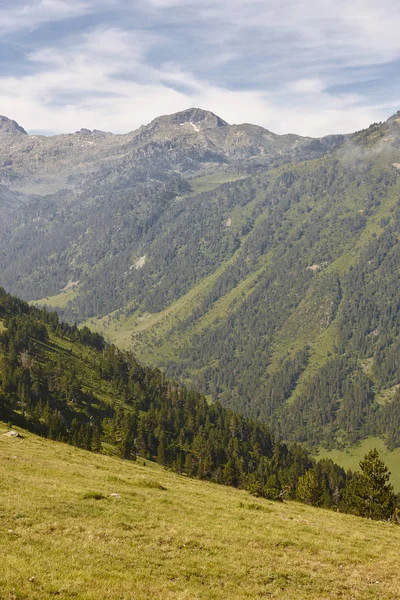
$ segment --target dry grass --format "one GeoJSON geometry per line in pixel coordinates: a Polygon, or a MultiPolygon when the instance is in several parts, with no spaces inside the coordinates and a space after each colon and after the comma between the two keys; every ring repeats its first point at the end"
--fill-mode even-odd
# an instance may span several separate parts
{"type": "MultiPolygon", "coordinates": [[[[399,527],[311,508],[295,503],[278,504],[253,498],[244,492],[177,476],[142,460],[135,464],[89,453],[24,433],[24,439],[0,437],[0,598],[6,600],[36,600],[61,599],[98,600],[275,598],[292,600],[345,598],[370,599],[399,599],[400,577],[398,569],[399,527]]],[[[0,425],[0,435],[6,429],[0,425]]]]}

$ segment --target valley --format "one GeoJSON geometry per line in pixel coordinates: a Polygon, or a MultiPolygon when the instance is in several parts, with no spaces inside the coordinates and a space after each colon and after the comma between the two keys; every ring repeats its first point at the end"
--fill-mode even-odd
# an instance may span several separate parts
{"type": "Polygon", "coordinates": [[[400,600],[400,84],[399,3],[373,0],[363,3],[160,0],[3,0],[0,15],[0,600],[400,600]]]}
{"type": "Polygon", "coordinates": [[[163,369],[167,376],[201,391],[210,400],[268,424],[283,439],[338,451],[355,445],[371,435],[384,439],[390,452],[400,445],[399,347],[400,333],[397,293],[399,282],[400,173],[396,166],[400,158],[400,114],[355,134],[314,139],[292,135],[280,136],[254,125],[229,125],[211,112],[191,109],[160,118],[132,133],[116,136],[94,130],[50,138],[32,137],[6,122],[0,143],[7,156],[0,173],[10,199],[2,205],[9,224],[0,239],[0,285],[35,304],[57,309],[63,319],[94,329],[121,348],[131,349],[141,362],[163,369]]]}

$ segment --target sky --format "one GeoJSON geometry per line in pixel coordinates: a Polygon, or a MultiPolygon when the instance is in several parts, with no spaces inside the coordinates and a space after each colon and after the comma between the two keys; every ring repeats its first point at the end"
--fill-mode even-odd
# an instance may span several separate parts
{"type": "Polygon", "coordinates": [[[390,0],[217,0],[0,0],[0,113],[19,122],[28,132],[50,134],[76,131],[82,127],[124,133],[133,130],[159,116],[195,106],[214,112],[230,123],[255,123],[276,132],[316,136],[355,131],[386,119],[400,109],[400,1],[390,0]]]}

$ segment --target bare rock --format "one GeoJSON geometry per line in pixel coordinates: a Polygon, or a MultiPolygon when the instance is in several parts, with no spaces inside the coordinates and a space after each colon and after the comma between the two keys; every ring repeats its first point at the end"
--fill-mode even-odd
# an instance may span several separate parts
{"type": "Polygon", "coordinates": [[[18,432],[14,430],[11,430],[2,435],[9,437],[22,438],[22,437],[18,432]]]}

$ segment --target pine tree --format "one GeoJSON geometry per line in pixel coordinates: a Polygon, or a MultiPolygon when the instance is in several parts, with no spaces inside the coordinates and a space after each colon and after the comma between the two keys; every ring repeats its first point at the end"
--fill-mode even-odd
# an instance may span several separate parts
{"type": "Polygon", "coordinates": [[[157,462],[162,465],[166,465],[167,461],[167,440],[166,435],[164,431],[161,431],[159,441],[157,456],[157,462]]]}
{"type": "Polygon", "coordinates": [[[299,478],[297,488],[297,497],[300,501],[313,506],[319,506],[322,504],[324,491],[323,487],[319,481],[315,472],[314,469],[309,469],[304,475],[299,478]]]}
{"type": "Polygon", "coordinates": [[[378,450],[374,449],[365,455],[364,460],[360,462],[361,473],[356,473],[354,478],[347,483],[345,491],[345,500],[347,509],[351,512],[357,515],[377,520],[388,520],[393,516],[396,502],[393,486],[389,483],[390,473],[384,463],[379,458],[378,450]]]}
{"type": "Polygon", "coordinates": [[[225,465],[223,471],[223,478],[224,484],[232,486],[237,487],[239,480],[239,473],[235,459],[229,459],[225,465]]]}
{"type": "Polygon", "coordinates": [[[101,433],[100,426],[97,422],[94,426],[93,430],[92,443],[91,450],[94,452],[101,452],[102,448],[101,437],[101,433]]]}

